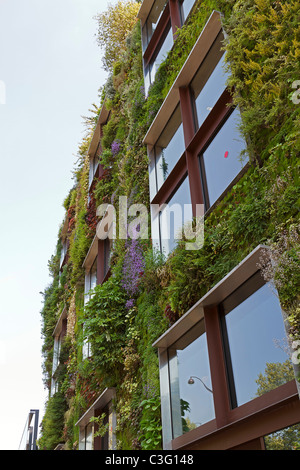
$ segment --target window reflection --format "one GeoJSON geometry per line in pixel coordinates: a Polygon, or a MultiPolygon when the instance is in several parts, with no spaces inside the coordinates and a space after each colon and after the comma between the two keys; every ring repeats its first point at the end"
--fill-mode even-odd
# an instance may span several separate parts
{"type": "Polygon", "coordinates": [[[232,388],[233,406],[239,406],[281,385],[294,378],[293,370],[285,343],[286,337],[280,303],[273,286],[269,283],[262,285],[261,273],[257,273],[222,303],[225,315],[226,335],[228,347],[228,356],[227,360],[232,374],[232,388]]]}
{"type": "Polygon", "coordinates": [[[166,59],[167,55],[167,54],[171,49],[173,45],[173,36],[171,26],[169,25],[166,35],[160,47],[158,52],[153,61],[150,62],[149,71],[150,69],[150,81],[151,85],[154,82],[157,71],[162,62],[166,59]]]}
{"type": "Polygon", "coordinates": [[[182,22],[183,24],[186,20],[195,2],[195,0],[183,0],[182,3],[181,9],[182,11],[181,13],[182,17],[182,22]]]}
{"type": "MultiPolygon", "coordinates": [[[[196,109],[198,126],[199,128],[215,105],[218,99],[226,87],[227,76],[224,71],[224,54],[221,59],[218,63],[211,74],[209,78],[201,90],[195,88],[196,92],[200,92],[196,95],[195,102],[196,109]]],[[[200,84],[198,82],[198,87],[200,84]]]]}
{"type": "Polygon", "coordinates": [[[85,445],[85,450],[93,450],[93,424],[89,424],[86,426],[85,445]]]}
{"type": "MultiPolygon", "coordinates": [[[[90,271],[86,274],[85,281],[85,291],[84,304],[88,303],[90,299],[91,299],[93,294],[92,294],[91,290],[95,288],[97,284],[97,256],[96,256],[92,266],[91,267],[90,271]]],[[[90,342],[86,339],[85,339],[83,343],[82,353],[83,355],[83,359],[85,359],[91,356],[92,355],[91,346],[90,342]]],[[[84,324],[83,326],[83,333],[84,331],[84,324]]]]}
{"type": "Polygon", "coordinates": [[[173,431],[173,439],[211,420],[215,417],[207,345],[204,321],[201,321],[173,345],[168,349],[169,361],[170,383],[172,413],[173,431]],[[189,380],[192,375],[194,378],[193,383],[189,380]]]}
{"type": "Polygon", "coordinates": [[[94,289],[96,287],[97,283],[97,257],[96,257],[91,269],[90,274],[90,289],[94,289]]]}
{"type": "Polygon", "coordinates": [[[204,152],[200,159],[201,171],[207,208],[214,204],[234,179],[240,172],[246,164],[246,158],[241,156],[242,151],[246,148],[245,142],[241,136],[238,129],[241,119],[238,107],[231,114],[204,152]]]}
{"type": "Polygon", "coordinates": [[[266,450],[300,450],[300,423],[286,428],[268,435],[264,437],[264,441],[266,450]]]}
{"type": "Polygon", "coordinates": [[[198,127],[200,127],[215,105],[218,99],[226,88],[226,81],[228,77],[227,73],[225,71],[225,66],[224,59],[225,55],[222,49],[223,34],[220,33],[203,62],[191,83],[191,90],[195,100],[196,116],[198,127]]]}
{"type": "Polygon", "coordinates": [[[143,50],[145,51],[146,48],[157,26],[165,6],[166,2],[166,0],[156,0],[153,5],[148,17],[142,29],[142,36],[143,50]]]}
{"type": "Polygon", "coordinates": [[[176,246],[176,241],[182,237],[182,228],[185,223],[192,220],[193,217],[192,210],[189,183],[187,176],[181,185],[174,195],[160,213],[160,233],[161,249],[167,256],[176,246]]]}
{"type": "MultiPolygon", "coordinates": [[[[112,241],[108,236],[104,241],[104,279],[107,274],[110,268],[111,250],[112,241]]],[[[112,226],[111,229],[112,231],[112,226]]]]}
{"type": "Polygon", "coordinates": [[[181,156],[185,149],[180,107],[178,105],[175,111],[169,121],[158,140],[155,146],[156,163],[157,189],[160,188],[168,176],[181,156]]]}

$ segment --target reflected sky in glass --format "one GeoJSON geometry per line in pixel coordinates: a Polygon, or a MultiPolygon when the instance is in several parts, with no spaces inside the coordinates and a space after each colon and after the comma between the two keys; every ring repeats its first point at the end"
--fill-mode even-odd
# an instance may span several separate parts
{"type": "Polygon", "coordinates": [[[166,58],[167,54],[171,49],[173,45],[173,38],[172,29],[170,28],[166,37],[156,57],[151,65],[150,78],[151,83],[153,83],[155,79],[155,76],[160,65],[166,58]]]}
{"type": "Polygon", "coordinates": [[[161,211],[160,218],[161,243],[163,252],[167,255],[176,247],[176,239],[175,237],[179,231],[182,231],[182,228],[185,223],[192,220],[193,216],[192,212],[190,190],[188,177],[187,176],[177,191],[168,203],[168,205],[161,211]]]}
{"type": "Polygon", "coordinates": [[[224,60],[225,54],[223,54],[222,59],[218,63],[214,69],[206,83],[195,100],[196,110],[197,114],[198,126],[200,127],[211,111],[216,103],[218,99],[226,87],[226,81],[229,76],[225,73],[224,66],[224,60]]]}
{"type": "Polygon", "coordinates": [[[156,0],[153,5],[145,24],[142,30],[143,50],[145,50],[157,26],[160,19],[166,3],[166,0],[156,0]]]}
{"type": "Polygon", "coordinates": [[[191,10],[195,2],[195,0],[184,0],[182,4],[183,18],[183,22],[185,22],[189,13],[191,10]]]}
{"type": "Polygon", "coordinates": [[[181,156],[185,148],[184,142],[183,127],[182,123],[181,123],[172,137],[170,141],[167,146],[162,150],[158,147],[156,147],[157,155],[156,165],[157,179],[158,189],[160,188],[170,173],[181,156]]]}
{"type": "Polygon", "coordinates": [[[172,413],[174,438],[199,426],[215,418],[212,390],[206,336],[205,332],[183,349],[169,349],[169,356],[170,380],[171,391],[172,413]],[[188,383],[190,376],[195,376],[202,380],[203,383],[195,377],[193,385],[188,383]],[[207,388],[202,384],[204,383],[207,388]]]}
{"type": "Polygon", "coordinates": [[[237,127],[241,121],[240,114],[237,107],[224,124],[218,133],[204,152],[203,156],[209,201],[210,206],[217,200],[242,169],[246,163],[246,157],[241,162],[241,152],[247,147],[237,127]]]}
{"type": "MultiPolygon", "coordinates": [[[[270,284],[266,284],[228,313],[225,317],[227,331],[238,406],[251,400],[256,397],[258,386],[256,382],[258,378],[259,374],[264,374],[267,363],[276,363],[281,364],[288,360],[288,355],[282,347],[278,347],[278,341],[281,345],[286,337],[284,325],[279,300],[272,289],[270,284]]],[[[282,377],[280,380],[275,382],[271,388],[275,388],[279,385],[286,382],[286,378],[282,377]]]]}

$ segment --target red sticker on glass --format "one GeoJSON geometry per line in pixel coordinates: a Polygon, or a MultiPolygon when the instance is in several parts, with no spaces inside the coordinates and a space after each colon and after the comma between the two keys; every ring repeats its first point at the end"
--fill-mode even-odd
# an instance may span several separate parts
{"type": "Polygon", "coordinates": [[[224,155],[224,158],[227,158],[229,156],[229,152],[227,150],[224,155]]]}

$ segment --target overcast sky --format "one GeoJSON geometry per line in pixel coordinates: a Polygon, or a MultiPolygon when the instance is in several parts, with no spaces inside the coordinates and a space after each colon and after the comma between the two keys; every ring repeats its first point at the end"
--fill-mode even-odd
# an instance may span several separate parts
{"type": "Polygon", "coordinates": [[[76,159],[76,153],[84,132],[82,116],[87,115],[92,103],[98,104],[98,88],[105,83],[106,75],[102,68],[101,51],[96,42],[97,25],[94,16],[101,11],[105,10],[108,2],[104,0],[0,0],[0,156],[1,162],[0,181],[0,326],[0,450],[18,449],[26,419],[30,409],[39,409],[43,415],[46,396],[42,381],[41,356],[41,319],[42,297],[39,293],[50,283],[47,264],[55,249],[59,227],[64,217],[63,201],[73,184],[72,173],[76,159]]]}

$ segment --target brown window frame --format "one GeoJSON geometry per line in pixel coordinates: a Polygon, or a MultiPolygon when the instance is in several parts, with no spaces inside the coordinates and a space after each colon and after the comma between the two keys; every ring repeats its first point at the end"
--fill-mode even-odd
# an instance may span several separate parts
{"type": "MultiPolygon", "coordinates": [[[[168,0],[164,8],[163,12],[155,29],[143,53],[143,58],[144,76],[149,75],[149,83],[151,86],[150,79],[150,69],[151,65],[157,56],[167,35],[171,28],[173,36],[173,41],[175,41],[177,29],[182,26],[181,13],[181,6],[179,0],[168,0]]],[[[146,23],[150,13],[151,8],[142,26],[143,27],[146,23]]]]}
{"type": "MultiPolygon", "coordinates": [[[[185,145],[185,149],[172,170],[164,182],[151,200],[151,204],[157,204],[161,206],[168,203],[186,177],[188,177],[193,216],[195,217],[197,213],[197,205],[204,204],[206,214],[214,205],[207,208],[207,200],[205,194],[205,182],[202,177],[206,174],[201,172],[199,160],[199,156],[204,149],[217,133],[233,111],[233,107],[227,106],[232,104],[232,96],[227,89],[224,90],[212,110],[198,130],[196,130],[196,126],[194,109],[192,95],[190,88],[179,88],[181,115],[185,145]]],[[[226,189],[227,192],[235,182],[235,178],[226,189]]],[[[155,157],[155,145],[154,147],[154,159],[155,157]]]]}
{"type": "Polygon", "coordinates": [[[257,264],[261,259],[266,257],[266,246],[259,245],[218,283],[211,289],[152,345],[159,350],[160,374],[161,387],[164,392],[162,396],[162,417],[164,448],[175,450],[221,450],[237,448],[244,449],[250,448],[257,449],[264,449],[263,436],[300,422],[300,404],[298,391],[295,378],[246,403],[233,408],[228,381],[227,358],[224,352],[223,330],[219,305],[233,294],[253,276],[259,272],[257,264]],[[214,394],[215,419],[201,425],[195,429],[174,438],[171,430],[172,426],[170,394],[170,376],[168,362],[168,348],[178,341],[199,322],[204,320],[205,324],[213,394],[214,394]]]}

